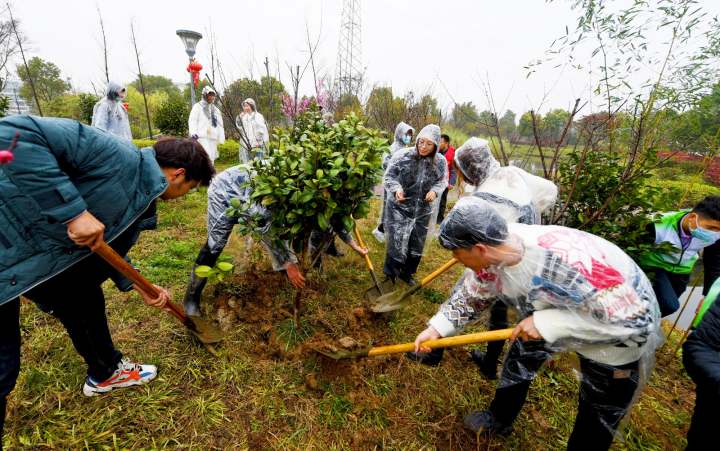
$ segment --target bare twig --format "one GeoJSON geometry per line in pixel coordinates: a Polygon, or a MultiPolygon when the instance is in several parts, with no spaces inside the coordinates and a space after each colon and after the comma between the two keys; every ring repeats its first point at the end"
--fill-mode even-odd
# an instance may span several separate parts
{"type": "Polygon", "coordinates": [[[106,78],[106,82],[109,83],[110,81],[109,75],[108,54],[108,49],[106,35],[103,18],[101,12],[99,5],[96,5],[97,9],[99,23],[101,32],[102,40],[103,53],[104,63],[104,69],[106,78]]]}
{"type": "Polygon", "coordinates": [[[143,76],[142,74],[139,56],[133,22],[131,20],[131,35],[133,47],[135,52],[141,91],[143,97],[146,115],[147,124],[149,133],[148,137],[151,138],[153,137],[152,127],[147,98],[144,86],[143,76]]]}
{"type": "Polygon", "coordinates": [[[546,165],[545,158],[539,135],[538,130],[537,123],[537,119],[534,110],[530,110],[534,139],[538,149],[540,157],[544,175],[547,180],[549,177],[548,169],[546,165]]]}
{"type": "Polygon", "coordinates": [[[559,139],[556,144],[552,160],[550,166],[550,172],[551,180],[555,180],[557,176],[557,172],[559,163],[559,159],[560,149],[565,138],[574,121],[574,118],[583,106],[579,106],[580,100],[579,98],[576,100],[572,110],[559,139]]]}
{"type": "Polygon", "coordinates": [[[7,3],[7,8],[10,18],[10,22],[12,26],[13,31],[17,40],[19,49],[28,78],[35,102],[40,116],[43,116],[42,108],[39,100],[34,81],[33,76],[29,68],[24,52],[22,45],[22,40],[17,30],[16,23],[13,17],[11,8],[9,3],[7,3]]]}

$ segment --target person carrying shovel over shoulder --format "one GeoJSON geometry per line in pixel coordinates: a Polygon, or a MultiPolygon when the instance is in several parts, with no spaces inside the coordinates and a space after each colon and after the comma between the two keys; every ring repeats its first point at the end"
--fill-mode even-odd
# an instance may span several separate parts
{"type": "MultiPolygon", "coordinates": [[[[269,254],[274,271],[284,271],[292,285],[297,288],[303,288],[305,279],[298,265],[297,258],[287,243],[278,243],[268,236],[272,211],[252,200],[252,189],[246,185],[251,175],[241,166],[232,166],[214,177],[208,189],[207,226],[207,239],[196,259],[190,274],[190,278],[184,299],[185,313],[190,316],[201,316],[200,305],[202,298],[202,292],[208,280],[196,275],[196,268],[201,265],[214,266],[228,242],[234,226],[242,222],[256,229],[262,237],[262,243],[269,254]],[[226,211],[231,207],[234,199],[236,203],[249,208],[238,208],[241,217],[227,215],[226,211]]],[[[347,232],[341,231],[338,235],[360,254],[367,253],[367,249],[361,248],[347,232]]],[[[319,246],[320,238],[316,238],[316,242],[319,246]]]]}
{"type": "MultiPolygon", "coordinates": [[[[155,200],[180,198],[195,186],[208,184],[215,171],[206,153],[197,142],[181,139],[160,140],[151,148],[138,149],[129,141],[72,120],[19,116],[0,119],[0,147],[5,148],[18,136],[13,161],[0,167],[0,327],[0,406],[3,422],[7,396],[14,387],[20,368],[20,295],[24,295],[61,322],[88,368],[82,393],[91,396],[118,388],[147,383],[157,375],[156,366],[129,362],[115,347],[108,327],[102,283],[111,276],[124,291],[133,287],[91,250],[105,241],[122,256],[136,243],[140,231],[156,226],[155,200]]],[[[159,287],[160,295],[156,299],[134,286],[148,305],[162,308],[169,299],[168,292],[159,287]]]]}
{"type": "MultiPolygon", "coordinates": [[[[518,167],[511,166],[501,167],[493,155],[486,140],[474,137],[469,139],[455,151],[453,163],[460,180],[466,184],[465,190],[471,192],[473,196],[485,200],[490,203],[507,223],[540,224],[542,213],[554,205],[557,197],[558,189],[551,181],[531,174],[518,167]]],[[[478,366],[483,375],[490,379],[497,379],[497,365],[504,347],[504,341],[494,341],[487,344],[487,352],[473,350],[470,354],[472,359],[478,366]]],[[[498,330],[508,327],[507,306],[500,299],[491,304],[490,313],[489,330],[498,330]]],[[[443,357],[443,348],[438,348],[427,354],[408,353],[408,357],[427,365],[438,365],[443,357]]],[[[455,289],[461,289],[464,279],[474,277],[473,270],[467,269],[459,281],[455,289]]]]}
{"type": "Polygon", "coordinates": [[[415,342],[417,351],[429,351],[420,344],[427,340],[457,334],[495,300],[499,299],[518,311],[523,318],[513,331],[513,339],[494,398],[488,410],[472,412],[464,418],[465,427],[477,433],[508,434],[526,399],[531,382],[553,352],[574,351],[579,355],[582,374],[578,410],[573,431],[568,441],[568,449],[608,449],[620,422],[629,410],[637,391],[651,370],[655,350],[661,341],[659,309],[650,282],[634,261],[615,245],[594,235],[563,227],[517,224],[508,224],[489,202],[473,197],[461,198],[441,226],[439,240],[458,260],[475,273],[475,277],[466,279],[430,320],[426,329],[418,335],[415,342]]]}

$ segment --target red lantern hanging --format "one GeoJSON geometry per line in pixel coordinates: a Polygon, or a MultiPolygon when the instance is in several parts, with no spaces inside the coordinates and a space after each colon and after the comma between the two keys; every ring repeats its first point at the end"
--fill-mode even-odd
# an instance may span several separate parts
{"type": "Polygon", "coordinates": [[[195,88],[199,87],[198,86],[200,75],[200,71],[202,70],[203,66],[193,58],[190,62],[187,68],[187,71],[192,74],[192,78],[195,88]]]}

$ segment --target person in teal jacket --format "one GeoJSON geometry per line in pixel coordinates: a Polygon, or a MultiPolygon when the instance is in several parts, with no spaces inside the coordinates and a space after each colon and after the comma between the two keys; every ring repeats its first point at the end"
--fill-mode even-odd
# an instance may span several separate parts
{"type": "MultiPolygon", "coordinates": [[[[692,209],[664,214],[659,221],[649,225],[648,232],[653,238],[655,244],[669,243],[672,247],[672,252],[660,249],[642,254],[638,262],[641,267],[651,278],[661,311],[661,316],[666,317],[679,309],[679,297],[687,287],[691,273],[701,250],[712,247],[720,238],[720,196],[708,196],[692,209]]],[[[717,275],[719,253],[707,253],[704,259],[704,266],[707,274],[713,276],[712,281],[717,275]]],[[[705,285],[703,294],[707,294],[710,287],[705,285]]]]}
{"type": "MultiPolygon", "coordinates": [[[[201,145],[192,140],[168,139],[157,142],[153,147],[139,150],[130,142],[73,120],[19,116],[0,119],[0,148],[8,148],[16,134],[18,138],[11,163],[0,166],[0,410],[0,438],[5,415],[6,397],[14,387],[20,367],[19,295],[25,296],[61,322],[88,368],[82,391],[88,397],[117,388],[147,383],[155,377],[157,370],[154,365],[141,365],[126,360],[114,346],[107,323],[102,283],[112,276],[125,290],[132,287],[91,250],[105,240],[121,255],[125,255],[135,242],[141,230],[154,227],[155,222],[155,199],[176,199],[198,185],[207,185],[214,173],[213,166],[201,145]]],[[[134,286],[148,305],[162,307],[169,298],[168,292],[158,286],[161,295],[156,299],[134,286]]]]}

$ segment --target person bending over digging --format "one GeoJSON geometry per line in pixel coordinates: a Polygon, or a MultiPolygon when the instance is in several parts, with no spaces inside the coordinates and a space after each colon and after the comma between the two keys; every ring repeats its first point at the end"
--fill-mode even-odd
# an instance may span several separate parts
{"type": "Polygon", "coordinates": [[[413,277],[420,263],[429,227],[435,220],[440,197],[447,185],[447,164],[445,158],[437,153],[440,137],[440,127],[430,123],[419,132],[415,146],[397,151],[391,159],[384,176],[384,187],[386,191],[385,212],[383,221],[387,240],[385,261],[383,270],[386,278],[382,283],[387,286],[395,283],[398,277],[409,285],[418,284],[413,277]]]}
{"type": "Polygon", "coordinates": [[[638,262],[651,279],[660,306],[661,316],[666,317],[679,309],[679,298],[686,289],[694,266],[702,249],[709,248],[704,254],[705,284],[702,295],[706,295],[712,283],[720,274],[720,257],[714,245],[720,238],[720,196],[707,196],[691,210],[682,210],[677,212],[665,213],[657,222],[648,224],[648,241],[652,241],[657,245],[668,242],[672,248],[670,252],[659,249],[641,255],[638,262]]]}
{"type": "MultiPolygon", "coordinates": [[[[199,265],[214,266],[228,242],[234,226],[242,220],[255,227],[263,237],[262,242],[270,257],[274,271],[284,271],[293,287],[300,288],[304,287],[305,279],[299,268],[296,256],[286,243],[278,244],[265,234],[269,228],[271,211],[251,200],[252,191],[246,184],[251,176],[240,166],[234,166],[223,171],[213,178],[208,189],[207,226],[207,239],[200,251],[191,270],[189,283],[184,298],[184,308],[187,315],[199,317],[202,292],[208,279],[197,276],[195,270],[199,265]],[[242,213],[242,218],[225,215],[233,198],[250,207],[242,213]]],[[[342,230],[337,234],[355,250],[363,256],[368,250],[360,247],[346,231],[342,230]]],[[[325,235],[313,233],[313,242],[318,244],[325,235]]]]}
{"type": "MultiPolygon", "coordinates": [[[[474,196],[490,203],[505,221],[511,223],[540,224],[541,214],[553,205],[557,197],[558,189],[551,181],[531,174],[518,167],[512,166],[501,167],[493,155],[486,140],[473,137],[468,140],[455,152],[453,163],[461,181],[468,185],[474,196]]],[[[472,359],[478,366],[483,374],[490,379],[497,379],[497,366],[504,347],[504,341],[488,342],[486,353],[475,349],[470,354],[472,359]]],[[[508,327],[507,306],[500,299],[491,303],[490,312],[489,330],[498,330],[508,327]]],[[[440,348],[428,354],[409,353],[408,357],[428,365],[438,365],[442,358],[444,349],[440,348]]],[[[455,287],[462,287],[463,279],[475,277],[473,271],[468,268],[455,287]]]]}
{"type": "Polygon", "coordinates": [[[198,185],[207,185],[215,171],[204,149],[193,140],[169,139],[159,141],[151,148],[138,149],[129,141],[72,120],[23,116],[14,116],[0,120],[0,147],[7,148],[18,132],[19,136],[12,163],[0,166],[0,331],[0,405],[3,423],[7,396],[14,387],[20,368],[20,295],[24,295],[61,322],[89,369],[81,393],[91,396],[118,388],[147,383],[157,375],[156,366],[130,362],[115,348],[108,327],[102,283],[111,276],[123,290],[135,289],[148,305],[162,308],[169,298],[168,292],[159,287],[160,295],[156,300],[123,278],[91,250],[105,240],[121,255],[125,255],[137,240],[140,232],[156,225],[155,199],[177,199],[198,185]]]}
{"type": "Polygon", "coordinates": [[[427,327],[415,340],[416,351],[429,351],[421,345],[424,341],[458,333],[497,298],[517,310],[523,318],[513,331],[513,340],[493,399],[488,410],[473,412],[464,418],[465,427],[477,433],[508,434],[526,399],[530,385],[542,365],[557,351],[575,351],[579,356],[582,375],[578,411],[568,445],[570,450],[609,449],[619,423],[628,411],[636,393],[651,370],[655,349],[662,340],[659,330],[660,319],[656,301],[650,282],[634,261],[615,245],[591,234],[563,227],[517,224],[508,224],[487,201],[473,197],[461,198],[441,226],[439,241],[442,246],[453,251],[455,257],[475,273],[475,277],[465,279],[430,320],[427,327]]]}

